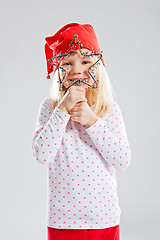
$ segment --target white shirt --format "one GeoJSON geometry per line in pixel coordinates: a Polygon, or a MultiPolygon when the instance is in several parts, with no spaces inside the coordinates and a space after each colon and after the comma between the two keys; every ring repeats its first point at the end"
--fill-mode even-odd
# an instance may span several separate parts
{"type": "Polygon", "coordinates": [[[87,128],[86,126],[74,121],[70,119],[71,115],[62,111],[58,108],[53,109],[51,98],[45,98],[40,105],[32,146],[33,154],[37,162],[43,165],[47,165],[48,170],[47,193],[47,212],[46,223],[49,227],[65,229],[94,229],[107,228],[119,225],[120,221],[121,209],[119,205],[117,193],[116,170],[121,172],[127,169],[131,160],[131,150],[127,139],[127,135],[122,115],[119,105],[115,101],[108,115],[101,117],[91,126],[87,128]]]}

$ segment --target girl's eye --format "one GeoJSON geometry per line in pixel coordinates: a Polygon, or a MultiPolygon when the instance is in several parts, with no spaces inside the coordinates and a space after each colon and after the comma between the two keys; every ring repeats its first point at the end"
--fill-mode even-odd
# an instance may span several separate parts
{"type": "Polygon", "coordinates": [[[67,65],[71,63],[69,63],[64,63],[64,65],[67,65]]]}
{"type": "MultiPolygon", "coordinates": [[[[87,64],[91,62],[88,61],[83,61],[83,63],[87,64]]],[[[64,65],[68,65],[72,63],[67,62],[65,63],[64,64],[64,65]]]]}

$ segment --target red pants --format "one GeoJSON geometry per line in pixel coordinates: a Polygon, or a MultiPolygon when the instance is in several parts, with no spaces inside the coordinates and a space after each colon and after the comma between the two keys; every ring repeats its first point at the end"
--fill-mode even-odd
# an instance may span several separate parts
{"type": "Polygon", "coordinates": [[[73,240],[120,240],[119,235],[119,225],[113,227],[101,229],[58,229],[47,226],[48,232],[48,240],[64,240],[62,239],[68,240],[72,239],[73,240]]]}

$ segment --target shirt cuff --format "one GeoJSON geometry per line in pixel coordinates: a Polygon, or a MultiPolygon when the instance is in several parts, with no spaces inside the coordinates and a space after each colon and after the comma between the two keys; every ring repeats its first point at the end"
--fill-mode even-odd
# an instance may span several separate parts
{"type": "Polygon", "coordinates": [[[95,134],[94,133],[94,129],[95,131],[98,127],[100,123],[101,125],[101,118],[99,117],[97,121],[92,125],[90,127],[86,128],[86,132],[91,133],[95,134]]]}
{"type": "Polygon", "coordinates": [[[57,115],[64,121],[68,121],[70,119],[71,115],[62,111],[62,110],[57,107],[56,106],[53,112],[57,115]]]}

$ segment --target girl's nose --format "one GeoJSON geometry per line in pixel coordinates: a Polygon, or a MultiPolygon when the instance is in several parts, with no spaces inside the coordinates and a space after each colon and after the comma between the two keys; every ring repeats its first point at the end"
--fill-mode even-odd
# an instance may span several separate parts
{"type": "Polygon", "coordinates": [[[83,72],[83,68],[82,68],[81,64],[78,63],[78,61],[74,63],[76,64],[73,65],[72,71],[72,74],[76,75],[77,74],[81,74],[83,72]]]}

